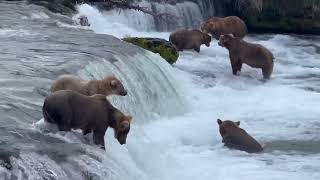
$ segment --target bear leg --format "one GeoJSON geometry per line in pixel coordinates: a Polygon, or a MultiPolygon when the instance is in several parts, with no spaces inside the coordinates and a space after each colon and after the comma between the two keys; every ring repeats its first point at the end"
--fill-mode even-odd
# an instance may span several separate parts
{"type": "Polygon", "coordinates": [[[195,46],[193,49],[197,52],[199,53],[200,51],[200,46],[195,46]]]}
{"type": "Polygon", "coordinates": [[[241,60],[236,60],[238,59],[231,58],[231,63],[233,75],[239,75],[239,72],[240,74],[242,68],[242,64],[241,60]]]}
{"type": "Polygon", "coordinates": [[[177,47],[178,51],[183,51],[183,46],[178,44],[177,43],[177,47]]]}
{"type": "Polygon", "coordinates": [[[262,72],[264,80],[265,79],[270,79],[272,72],[273,71],[267,68],[262,68],[262,72]]]}
{"type": "Polygon", "coordinates": [[[66,125],[57,124],[59,125],[57,125],[60,132],[61,131],[71,131],[71,128],[66,125]]]}
{"type": "Polygon", "coordinates": [[[93,131],[89,128],[85,129],[82,130],[83,135],[86,135],[92,132],[93,131]]]}
{"type": "Polygon", "coordinates": [[[101,148],[104,149],[105,149],[105,145],[104,140],[105,131],[99,130],[94,130],[93,133],[93,140],[96,145],[101,145],[101,148]]]}

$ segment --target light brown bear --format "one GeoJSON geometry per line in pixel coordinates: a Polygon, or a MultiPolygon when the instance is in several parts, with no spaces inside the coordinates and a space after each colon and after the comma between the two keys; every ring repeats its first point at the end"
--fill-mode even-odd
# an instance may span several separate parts
{"type": "Polygon", "coordinates": [[[242,38],[248,33],[246,25],[243,20],[236,16],[229,16],[224,18],[216,17],[212,17],[205,22],[201,24],[201,31],[207,34],[211,34],[213,38],[217,39],[218,40],[221,35],[232,34],[236,37],[242,38]]]}
{"type": "Polygon", "coordinates": [[[112,76],[106,76],[104,79],[100,80],[88,80],[88,81],[80,79],[78,77],[71,75],[62,75],[57,78],[57,79],[53,84],[51,87],[51,92],[55,92],[61,90],[72,90],[88,96],[90,96],[96,94],[103,94],[107,96],[110,95],[118,95],[125,96],[127,95],[127,91],[125,89],[123,85],[116,77],[112,76]]]}
{"type": "Polygon", "coordinates": [[[274,63],[274,57],[272,53],[266,48],[261,45],[252,43],[249,43],[239,38],[235,37],[232,35],[222,35],[219,40],[218,44],[223,47],[227,48],[229,52],[230,62],[231,60],[232,71],[234,75],[238,75],[241,71],[242,65],[244,63],[254,68],[261,68],[264,79],[268,79],[270,78],[273,71],[274,63]]]}
{"type": "Polygon", "coordinates": [[[104,136],[106,131],[109,126],[114,129],[115,138],[118,140],[121,145],[126,144],[127,136],[130,130],[130,125],[132,117],[124,115],[121,111],[116,108],[107,100],[105,96],[101,94],[97,94],[92,96],[86,96],[71,90],[63,90],[52,93],[47,97],[45,99],[42,110],[43,112],[43,116],[46,122],[52,123],[57,125],[60,131],[69,131],[72,129],[81,129],[84,135],[92,131],[93,129],[93,139],[95,144],[101,145],[104,150],[104,136]]]}
{"type": "Polygon", "coordinates": [[[222,141],[225,145],[226,146],[230,148],[245,151],[249,153],[254,153],[261,152],[263,149],[261,145],[252,137],[244,130],[239,127],[240,123],[240,121],[236,122],[230,121],[229,120],[223,121],[219,119],[218,118],[217,122],[219,126],[219,131],[222,137],[222,141]]]}
{"type": "Polygon", "coordinates": [[[169,41],[175,45],[178,50],[178,51],[182,51],[185,49],[193,49],[198,52],[200,52],[200,47],[203,43],[204,44],[208,47],[210,46],[211,38],[208,34],[203,33],[199,30],[193,29],[194,30],[189,30],[184,28],[180,28],[170,34],[169,41]]]}

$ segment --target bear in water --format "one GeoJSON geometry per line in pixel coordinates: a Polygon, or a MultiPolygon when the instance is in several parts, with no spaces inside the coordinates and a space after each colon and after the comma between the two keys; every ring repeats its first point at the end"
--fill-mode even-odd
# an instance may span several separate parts
{"type": "Polygon", "coordinates": [[[236,37],[242,38],[248,33],[246,25],[243,20],[236,16],[230,16],[222,18],[218,17],[212,17],[205,22],[201,24],[201,28],[202,32],[213,35],[212,36],[212,37],[218,40],[219,39],[221,35],[232,34],[236,37]]]}
{"type": "Polygon", "coordinates": [[[219,119],[218,118],[217,122],[219,126],[219,131],[222,137],[222,141],[225,145],[226,146],[230,148],[245,151],[249,153],[254,153],[261,152],[263,149],[261,145],[252,137],[244,130],[239,127],[240,123],[240,121],[236,122],[230,121],[229,120],[223,121],[219,119]]]}
{"type": "Polygon", "coordinates": [[[106,131],[109,126],[114,129],[115,138],[118,140],[121,145],[126,143],[127,136],[130,130],[130,124],[132,117],[124,115],[122,112],[117,109],[106,99],[105,95],[98,94],[91,96],[86,96],[71,90],[63,90],[51,93],[48,97],[46,97],[42,108],[44,120],[49,123],[56,124],[60,131],[69,131],[72,129],[81,129],[84,135],[91,132],[93,129],[93,139],[95,144],[101,145],[104,150],[104,136],[106,131]]]}
{"type": "Polygon", "coordinates": [[[195,30],[189,30],[182,28],[179,29],[170,34],[169,41],[175,45],[178,50],[178,51],[182,51],[185,49],[193,49],[198,52],[200,52],[200,47],[203,43],[204,44],[208,47],[210,46],[211,38],[208,34],[203,33],[199,30],[193,29],[195,30]]]}
{"type": "Polygon", "coordinates": [[[221,47],[224,47],[228,49],[231,63],[232,71],[234,75],[238,75],[241,70],[243,62],[244,63],[254,68],[261,68],[264,79],[268,79],[270,78],[273,71],[274,61],[274,57],[272,53],[266,48],[261,45],[247,42],[230,34],[231,35],[221,35],[221,36],[218,43],[221,47]]]}
{"type": "Polygon", "coordinates": [[[88,81],[80,79],[78,77],[71,75],[62,75],[57,78],[57,79],[53,84],[50,90],[51,92],[55,92],[61,90],[72,90],[88,96],[91,96],[95,94],[103,94],[107,96],[110,95],[118,95],[125,96],[127,95],[127,91],[125,89],[123,85],[116,77],[112,76],[106,76],[104,79],[100,80],[88,80],[88,81]]]}

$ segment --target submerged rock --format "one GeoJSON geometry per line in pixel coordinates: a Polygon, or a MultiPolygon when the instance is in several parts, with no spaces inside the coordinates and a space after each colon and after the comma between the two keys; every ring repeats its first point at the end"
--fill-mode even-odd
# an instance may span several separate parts
{"type": "Polygon", "coordinates": [[[173,64],[176,62],[179,56],[179,54],[177,50],[174,45],[170,42],[163,39],[157,38],[152,38],[134,37],[130,37],[126,38],[123,38],[124,41],[131,43],[149,51],[160,54],[161,57],[165,59],[168,63],[173,64]]]}

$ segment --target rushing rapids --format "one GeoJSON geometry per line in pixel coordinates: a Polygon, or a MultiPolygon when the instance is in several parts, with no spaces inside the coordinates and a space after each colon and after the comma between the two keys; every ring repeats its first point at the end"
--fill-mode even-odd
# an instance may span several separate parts
{"type": "MultiPolygon", "coordinates": [[[[245,66],[240,77],[232,77],[227,51],[217,45],[214,40],[209,48],[203,46],[200,55],[190,50],[181,53],[177,64],[171,66],[158,56],[117,39],[128,36],[142,36],[169,38],[169,33],[155,31],[174,29],[169,23],[157,24],[152,17],[133,10],[101,12],[87,4],[78,7],[79,12],[73,18],[83,15],[88,17],[91,27],[82,27],[72,24],[71,18],[51,13],[43,8],[18,2],[8,3],[0,2],[0,70],[1,97],[0,102],[1,121],[0,168],[0,179],[51,179],[55,180],[74,179],[78,180],[85,179],[128,180],[217,179],[230,180],[239,178],[252,179],[267,179],[282,180],[286,178],[295,180],[320,178],[319,138],[318,133],[320,126],[318,121],[320,96],[319,80],[320,64],[317,60],[320,56],[320,38],[316,36],[311,37],[282,35],[250,35],[247,40],[260,43],[272,50],[275,56],[275,71],[272,79],[268,82],[262,82],[258,78],[261,73],[245,66]],[[53,131],[42,122],[41,106],[52,82],[59,74],[70,73],[85,79],[99,79],[108,74],[115,74],[123,83],[129,91],[128,97],[110,97],[112,103],[122,110],[133,115],[133,125],[126,145],[122,146],[113,138],[112,130],[108,130],[105,137],[106,152],[99,149],[77,131],[65,133],[53,131]],[[216,118],[240,120],[242,126],[263,144],[265,151],[260,154],[251,154],[227,149],[222,145],[216,118]]],[[[203,12],[211,1],[179,2],[175,5],[163,4],[157,7],[184,17],[177,20],[179,26],[195,26],[208,16],[203,12]]],[[[151,7],[155,3],[141,2],[151,7]]]]}

